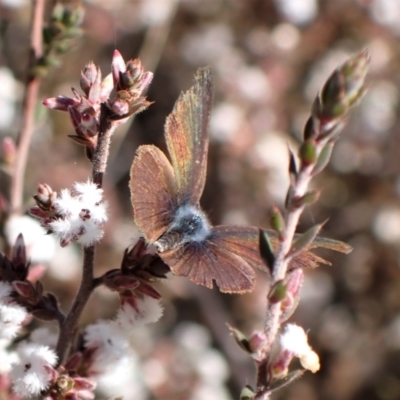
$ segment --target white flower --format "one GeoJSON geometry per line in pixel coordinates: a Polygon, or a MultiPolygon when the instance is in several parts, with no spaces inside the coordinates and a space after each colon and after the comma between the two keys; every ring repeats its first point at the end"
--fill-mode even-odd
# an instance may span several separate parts
{"type": "Polygon", "coordinates": [[[127,399],[134,398],[138,400],[144,398],[144,390],[139,370],[137,356],[133,351],[128,340],[128,336],[129,332],[124,332],[112,322],[102,321],[87,327],[84,335],[85,343],[85,347],[96,349],[93,357],[93,361],[88,371],[90,378],[96,381],[99,390],[108,395],[117,396],[122,396],[127,399]]]}
{"type": "Polygon", "coordinates": [[[18,348],[19,362],[13,365],[9,375],[11,381],[13,385],[13,389],[14,393],[23,398],[39,395],[41,391],[47,388],[51,377],[45,367],[55,366],[57,359],[57,357],[53,350],[47,347],[34,344],[23,344],[18,348]]]}
{"type": "Polygon", "coordinates": [[[131,350],[126,352],[108,368],[101,374],[90,378],[96,381],[98,390],[108,397],[113,398],[120,397],[126,399],[144,400],[148,398],[145,390],[141,373],[141,367],[137,355],[131,350]]]}
{"type": "Polygon", "coordinates": [[[310,351],[302,355],[299,355],[300,362],[302,366],[306,369],[311,371],[311,372],[315,373],[320,369],[320,365],[319,356],[315,352],[310,349],[310,351]]]}
{"type": "Polygon", "coordinates": [[[111,368],[122,358],[130,352],[130,345],[126,336],[122,335],[109,321],[100,321],[99,323],[91,325],[86,328],[84,336],[85,342],[85,347],[90,348],[95,348],[96,350],[93,363],[90,368],[90,373],[96,375],[102,374],[107,370],[111,368]]]}
{"type": "Polygon", "coordinates": [[[89,369],[90,377],[96,381],[99,390],[108,395],[117,396],[121,396],[128,399],[133,398],[139,400],[145,397],[143,384],[143,380],[139,371],[137,355],[131,347],[129,340],[134,328],[156,321],[161,317],[163,310],[158,300],[145,296],[146,297],[136,299],[136,308],[126,304],[120,308],[115,319],[110,321],[101,321],[86,328],[84,336],[85,343],[85,347],[95,349],[93,357],[93,361],[89,369]]]}
{"type": "Polygon", "coordinates": [[[10,340],[16,336],[20,329],[23,322],[26,318],[28,314],[25,308],[13,302],[9,296],[11,292],[12,288],[9,284],[4,282],[0,282],[0,339],[10,340]]]}
{"type": "Polygon", "coordinates": [[[11,369],[11,365],[15,363],[19,360],[17,353],[14,351],[7,349],[7,347],[9,344],[9,340],[4,339],[0,339],[0,375],[3,374],[8,374],[11,369]]]}
{"type": "Polygon", "coordinates": [[[298,357],[303,367],[315,373],[320,369],[319,357],[311,348],[308,343],[307,336],[303,328],[294,324],[287,324],[284,331],[280,337],[280,343],[283,350],[287,350],[291,352],[298,357]]]}
{"type": "Polygon", "coordinates": [[[76,241],[86,247],[91,245],[100,240],[103,236],[102,224],[107,221],[106,205],[101,203],[103,191],[92,182],[89,181],[85,183],[75,183],[73,192],[67,189],[62,190],[60,195],[54,202],[54,208],[60,217],[56,220],[49,222],[48,226],[53,232],[57,236],[61,239],[61,245],[65,246],[74,241],[76,241]]]}
{"type": "Polygon", "coordinates": [[[136,309],[127,304],[123,305],[118,311],[116,319],[111,323],[127,334],[132,331],[133,328],[140,325],[141,326],[158,321],[161,317],[163,313],[163,309],[160,304],[159,300],[157,300],[146,295],[145,297],[136,299],[136,309]]]}
{"type": "Polygon", "coordinates": [[[95,184],[92,182],[88,181],[84,183],[75,183],[74,188],[76,193],[79,197],[81,201],[86,203],[89,206],[93,206],[97,204],[102,201],[103,190],[101,189],[95,184]]]}
{"type": "Polygon", "coordinates": [[[26,309],[16,304],[10,304],[8,305],[0,304],[0,338],[11,339],[15,337],[19,331],[21,327],[22,323],[25,319],[28,313],[27,313],[26,309]]]}

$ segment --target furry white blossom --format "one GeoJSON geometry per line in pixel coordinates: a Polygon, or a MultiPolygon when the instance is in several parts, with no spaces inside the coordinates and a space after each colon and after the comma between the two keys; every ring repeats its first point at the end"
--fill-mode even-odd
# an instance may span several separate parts
{"type": "Polygon", "coordinates": [[[91,245],[100,240],[103,236],[102,224],[107,221],[106,205],[101,202],[103,191],[92,182],[89,181],[85,183],[75,183],[73,192],[67,189],[62,190],[59,197],[53,201],[55,210],[60,217],[48,223],[48,227],[52,230],[53,233],[61,239],[61,245],[65,246],[74,241],[76,241],[86,247],[91,245]]]}
{"type": "Polygon", "coordinates": [[[309,370],[314,373],[320,369],[319,357],[311,348],[308,342],[307,336],[303,328],[297,325],[293,324],[287,324],[284,331],[280,337],[280,343],[283,350],[287,350],[291,352],[299,358],[301,364],[305,369],[309,370]]]}
{"type": "Polygon", "coordinates": [[[147,296],[137,299],[135,309],[128,304],[123,305],[118,311],[116,318],[112,323],[116,326],[123,332],[127,334],[132,331],[133,328],[137,326],[141,326],[158,321],[161,317],[163,313],[163,309],[159,301],[159,300],[147,296]]]}
{"type": "Polygon", "coordinates": [[[158,300],[145,296],[146,297],[136,299],[135,308],[128,304],[124,304],[119,310],[115,319],[110,321],[101,321],[86,328],[84,336],[85,343],[85,347],[95,349],[93,360],[88,372],[91,378],[95,379],[99,390],[108,395],[117,396],[122,396],[125,398],[134,398],[139,400],[145,397],[144,394],[143,380],[140,374],[138,364],[138,357],[131,347],[130,342],[130,337],[135,327],[142,326],[156,321],[162,316],[163,310],[158,300]]]}
{"type": "Polygon", "coordinates": [[[15,303],[9,296],[12,290],[11,285],[5,282],[0,282],[0,339],[10,340],[15,337],[18,333],[24,320],[25,320],[28,314],[25,308],[15,303]]]}
{"type": "Polygon", "coordinates": [[[124,332],[111,321],[101,321],[93,325],[87,327],[84,335],[85,343],[85,347],[95,349],[93,361],[88,371],[90,378],[96,381],[98,389],[108,396],[121,396],[125,398],[134,398],[138,400],[144,398],[144,389],[140,375],[137,356],[131,347],[128,336],[130,332],[124,332]]]}
{"type": "Polygon", "coordinates": [[[4,339],[0,339],[0,375],[3,374],[8,374],[11,369],[11,365],[15,363],[19,360],[18,356],[16,352],[7,348],[9,345],[9,340],[4,339]]]}
{"type": "Polygon", "coordinates": [[[12,367],[9,376],[13,386],[13,390],[16,395],[25,398],[39,395],[41,391],[47,388],[51,377],[46,368],[55,366],[57,359],[57,357],[53,350],[48,347],[35,344],[23,344],[18,347],[19,362],[12,365],[12,367]]]}
{"type": "Polygon", "coordinates": [[[101,321],[92,325],[91,325],[86,328],[84,336],[85,342],[85,347],[90,348],[95,348],[96,350],[93,363],[90,368],[91,374],[97,375],[103,373],[110,368],[129,352],[129,344],[127,336],[123,335],[108,321],[101,321]]]}

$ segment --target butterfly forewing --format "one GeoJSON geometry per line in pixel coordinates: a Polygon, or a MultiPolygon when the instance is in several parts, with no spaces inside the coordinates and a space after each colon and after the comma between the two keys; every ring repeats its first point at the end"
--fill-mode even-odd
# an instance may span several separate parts
{"type": "Polygon", "coordinates": [[[221,246],[219,242],[210,239],[203,242],[192,242],[187,244],[182,248],[169,251],[160,254],[161,258],[168,264],[176,275],[185,276],[189,278],[192,282],[212,288],[214,281],[222,293],[244,293],[250,291],[254,288],[255,280],[255,272],[243,259],[221,246]]]}
{"type": "Polygon", "coordinates": [[[213,95],[213,82],[211,72],[209,68],[199,69],[195,77],[195,84],[190,90],[180,95],[176,103],[172,112],[167,119],[165,127],[165,136],[175,175],[177,191],[177,198],[179,205],[189,201],[192,205],[197,205],[203,191],[205,182],[207,165],[208,145],[209,141],[208,136],[208,131],[213,95]]]}
{"type": "Polygon", "coordinates": [[[161,236],[167,229],[173,218],[175,207],[173,199],[175,196],[175,185],[172,167],[164,154],[157,147],[150,145],[139,146],[138,151],[131,168],[130,185],[132,206],[133,204],[135,222],[145,236],[148,241],[153,242],[161,236]]]}

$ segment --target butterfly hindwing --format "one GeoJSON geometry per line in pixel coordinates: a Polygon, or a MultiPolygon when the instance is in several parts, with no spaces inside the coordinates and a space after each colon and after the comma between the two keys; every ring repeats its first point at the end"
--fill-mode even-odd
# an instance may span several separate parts
{"type": "Polygon", "coordinates": [[[208,239],[202,242],[194,242],[188,243],[180,248],[168,251],[160,254],[161,258],[169,265],[171,269],[176,275],[188,277],[192,282],[212,288],[214,281],[222,293],[243,293],[251,291],[254,287],[255,281],[255,272],[245,260],[223,247],[221,247],[219,242],[212,239],[208,239]]]}
{"type": "Polygon", "coordinates": [[[261,258],[259,248],[259,229],[252,226],[247,227],[243,226],[225,225],[220,225],[213,228],[212,233],[215,242],[244,259],[248,263],[253,266],[263,270],[267,269],[261,258]]]}
{"type": "MultiPolygon", "coordinates": [[[[245,260],[251,265],[265,271],[267,268],[260,255],[259,244],[259,229],[255,227],[251,227],[224,225],[213,227],[213,232],[216,241],[245,260]]],[[[302,252],[298,254],[290,261],[290,269],[301,268],[314,268],[321,264],[330,264],[329,262],[318,256],[310,251],[311,249],[321,247],[346,253],[350,251],[351,247],[342,242],[322,237],[317,237],[311,245],[302,252]]],[[[275,232],[270,230],[266,230],[269,236],[275,251],[278,249],[279,241],[275,232]]],[[[301,236],[297,234],[295,238],[301,236]]]]}

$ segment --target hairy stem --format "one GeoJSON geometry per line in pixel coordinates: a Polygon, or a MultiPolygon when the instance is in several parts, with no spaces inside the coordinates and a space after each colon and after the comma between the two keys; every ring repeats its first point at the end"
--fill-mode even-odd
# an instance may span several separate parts
{"type": "MultiPolygon", "coordinates": [[[[283,239],[280,244],[278,251],[276,255],[276,259],[273,271],[272,284],[285,278],[289,262],[287,255],[289,253],[300,217],[304,209],[304,206],[288,211],[286,215],[285,222],[286,228],[283,235],[283,239]]],[[[274,342],[279,328],[279,319],[281,312],[281,308],[279,303],[275,304],[269,303],[267,309],[264,330],[266,334],[268,346],[270,349],[274,342]]],[[[309,184],[312,178],[312,170],[313,166],[309,166],[302,169],[299,174],[298,178],[292,188],[293,196],[299,198],[307,192],[309,184]]]]}
{"type": "MultiPolygon", "coordinates": [[[[96,286],[97,281],[94,277],[94,264],[96,245],[84,248],[84,259],[81,284],[71,308],[68,314],[60,327],[60,332],[56,349],[58,357],[58,361],[59,365],[63,364],[66,360],[69,354],[72,343],[76,336],[78,325],[81,315],[92,292],[96,286]]],[[[109,154],[109,148],[111,136],[117,126],[109,117],[109,111],[105,104],[102,104],[100,119],[100,125],[97,145],[93,155],[93,173],[92,171],[93,182],[101,188],[109,154]]]]}
{"type": "Polygon", "coordinates": [[[84,257],[82,279],[80,287],[76,297],[70,310],[60,327],[60,332],[56,349],[59,364],[62,364],[66,361],[72,341],[76,336],[79,319],[86,304],[92,292],[93,288],[92,282],[93,280],[93,270],[95,251],[95,245],[84,249],[84,257]]]}
{"type": "MultiPolygon", "coordinates": [[[[272,269],[272,286],[285,279],[290,259],[289,254],[292,246],[295,232],[300,217],[307,202],[292,204],[292,199],[302,199],[307,193],[309,184],[313,176],[323,170],[329,161],[333,146],[344,124],[348,111],[362,96],[365,90],[365,80],[369,63],[369,57],[367,51],[362,51],[344,63],[333,72],[324,85],[320,94],[316,97],[311,110],[311,114],[304,128],[303,142],[299,151],[301,165],[299,173],[293,159],[289,164],[289,171],[293,180],[287,195],[287,203],[284,230],[280,236],[283,238],[278,249],[272,269]]],[[[258,365],[256,400],[266,400],[269,396],[269,380],[275,378],[268,376],[268,367],[271,355],[271,350],[276,340],[281,322],[281,303],[267,302],[266,319],[264,329],[266,343],[262,350],[261,359],[258,365]]]]}
{"type": "Polygon", "coordinates": [[[24,98],[23,103],[23,119],[22,128],[18,139],[17,154],[15,161],[11,182],[10,197],[10,208],[12,213],[20,213],[22,205],[23,197],[24,178],[30,144],[34,126],[34,122],[35,108],[37,101],[40,82],[40,78],[33,73],[33,69],[37,62],[43,54],[42,41],[42,30],[45,5],[46,0],[33,0],[31,35],[30,50],[24,98]]]}
{"type": "MultiPolygon", "coordinates": [[[[278,333],[280,325],[281,303],[269,303],[268,301],[264,330],[266,337],[266,345],[264,351],[264,359],[258,364],[257,379],[257,394],[254,400],[265,400],[269,399],[268,382],[268,372],[267,368],[272,347],[278,333]]],[[[283,238],[278,249],[273,269],[272,281],[272,285],[278,281],[285,278],[290,260],[287,256],[291,248],[298,223],[301,215],[304,209],[304,206],[298,208],[287,210],[285,218],[285,230],[283,234],[283,238]]],[[[301,197],[307,192],[309,184],[312,178],[312,172],[313,166],[304,166],[301,170],[291,189],[293,197],[301,197]]]]}

